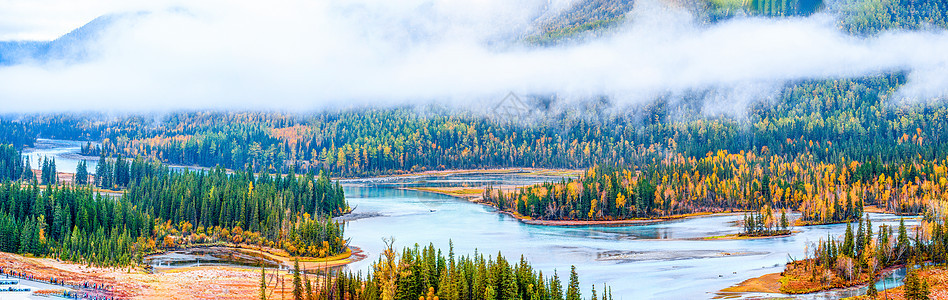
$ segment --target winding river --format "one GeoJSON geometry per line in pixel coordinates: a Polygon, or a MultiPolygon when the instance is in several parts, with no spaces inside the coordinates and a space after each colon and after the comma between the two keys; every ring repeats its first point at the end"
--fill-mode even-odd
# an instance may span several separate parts
{"type": "MultiPolygon", "coordinates": [[[[575,264],[586,294],[592,285],[609,284],[616,299],[698,299],[719,296],[714,292],[753,277],[782,271],[783,265],[791,258],[802,258],[806,247],[825,237],[843,235],[845,224],[797,227],[798,233],[789,237],[747,240],[705,240],[701,238],[736,233],[740,230],[735,223],[742,215],[720,215],[692,218],[638,226],[610,227],[589,226],[579,227],[554,227],[527,225],[492,208],[457,198],[431,193],[359,184],[345,186],[346,197],[354,210],[346,224],[346,236],[367,254],[368,258],[347,266],[354,271],[367,271],[376,260],[384,245],[383,238],[394,238],[396,248],[432,243],[446,251],[451,240],[458,255],[478,252],[495,256],[499,250],[510,260],[517,260],[521,254],[547,275],[557,271],[561,278],[568,278],[569,267],[575,264]]],[[[39,149],[49,156],[56,156],[60,171],[73,173],[75,164],[60,164],[78,151],[78,145],[65,143],[71,150],[55,147],[39,149]]],[[[874,225],[898,225],[899,218],[888,214],[869,214],[874,225]]],[[[859,290],[806,295],[802,298],[822,299],[851,296],[859,290]]],[[[896,274],[876,285],[880,288],[899,284],[902,275],[896,274]]],[[[24,154],[33,155],[39,152],[27,150],[24,154]]],[[[917,224],[916,220],[907,220],[906,224],[917,224]]],[[[780,295],[744,295],[752,297],[780,295]]]]}
{"type": "MultiPolygon", "coordinates": [[[[499,250],[512,261],[522,254],[546,275],[555,270],[564,278],[572,265],[576,266],[586,292],[592,284],[608,283],[617,299],[690,299],[715,297],[714,292],[753,277],[781,271],[790,257],[802,258],[807,245],[831,235],[840,236],[845,230],[845,224],[798,227],[799,233],[789,237],[748,240],[704,240],[700,238],[738,233],[735,223],[742,215],[722,215],[693,218],[639,226],[609,227],[556,227],[527,225],[492,208],[453,197],[423,192],[385,188],[361,187],[346,187],[346,195],[351,206],[357,207],[352,213],[368,217],[348,221],[345,234],[370,257],[349,266],[352,270],[368,270],[384,246],[383,238],[393,237],[397,247],[410,246],[417,242],[426,245],[430,242],[446,250],[450,239],[458,254],[479,252],[494,256],[499,250]]],[[[886,214],[869,214],[874,225],[898,225],[899,218],[886,214]]],[[[807,298],[835,298],[851,295],[852,292],[810,294],[807,298]]],[[[886,287],[892,287],[899,280],[889,280],[886,287]]]]}

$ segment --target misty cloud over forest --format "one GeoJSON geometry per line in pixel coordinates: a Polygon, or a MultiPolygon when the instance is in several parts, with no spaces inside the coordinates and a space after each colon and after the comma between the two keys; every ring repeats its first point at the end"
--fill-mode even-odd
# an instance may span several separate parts
{"type": "MultiPolygon", "coordinates": [[[[609,35],[545,48],[521,42],[523,35],[534,30],[536,18],[569,7],[569,1],[445,0],[379,0],[234,2],[213,0],[138,4],[101,2],[82,12],[90,16],[71,27],[76,28],[100,14],[114,16],[86,36],[70,42],[63,51],[83,54],[52,56],[47,59],[28,59],[0,67],[0,97],[5,103],[0,110],[7,112],[101,109],[123,111],[218,108],[310,109],[359,105],[435,102],[463,106],[500,98],[511,91],[521,94],[557,94],[570,99],[606,95],[616,104],[645,102],[663,94],[705,89],[721,90],[713,101],[737,106],[775,91],[781,84],[792,80],[863,76],[901,70],[908,71],[909,82],[896,94],[900,99],[921,100],[948,96],[948,35],[945,31],[887,32],[869,37],[855,37],[842,32],[832,11],[805,17],[775,19],[743,17],[708,25],[686,10],[669,6],[658,0],[639,0],[622,25],[609,35]]],[[[8,40],[49,37],[50,28],[63,28],[64,23],[46,24],[39,18],[0,22],[0,36],[8,40]]],[[[45,14],[35,7],[8,7],[7,14],[45,14]]],[[[78,20],[54,15],[45,19],[78,20]]]]}

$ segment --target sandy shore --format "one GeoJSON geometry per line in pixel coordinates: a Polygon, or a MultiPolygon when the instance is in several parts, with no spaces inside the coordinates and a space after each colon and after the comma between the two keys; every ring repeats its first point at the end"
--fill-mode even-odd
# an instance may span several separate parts
{"type": "Polygon", "coordinates": [[[773,273],[749,279],[748,279],[734,286],[726,288],[721,290],[720,293],[724,294],[739,293],[781,293],[780,288],[782,275],[779,273],[773,273]]]}
{"type": "MultiPolygon", "coordinates": [[[[81,289],[84,292],[91,292],[101,296],[113,297],[125,299],[253,299],[258,297],[261,274],[260,268],[229,266],[211,266],[185,267],[169,269],[157,269],[152,272],[148,272],[142,268],[112,268],[96,267],[44,258],[35,258],[0,252],[0,267],[6,272],[14,271],[24,273],[33,277],[40,281],[48,281],[52,277],[74,285],[89,284],[104,285],[109,288],[102,290],[81,289]]],[[[289,271],[279,271],[268,268],[267,275],[269,298],[292,297],[292,277],[289,271]]],[[[357,247],[343,259],[331,258],[319,261],[301,261],[301,268],[312,270],[343,265],[365,257],[357,247]]],[[[292,259],[283,257],[282,261],[289,261],[292,266],[292,259]]],[[[311,280],[319,280],[315,275],[309,275],[311,280]]],[[[272,255],[262,251],[262,255],[272,255]]]]}

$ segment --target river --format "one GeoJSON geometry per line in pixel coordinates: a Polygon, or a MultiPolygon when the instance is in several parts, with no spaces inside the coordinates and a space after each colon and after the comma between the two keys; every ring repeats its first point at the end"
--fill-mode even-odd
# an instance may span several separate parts
{"type": "Polygon", "coordinates": [[[37,139],[33,147],[24,149],[23,155],[28,156],[32,169],[41,169],[40,160],[46,158],[54,158],[56,163],[57,171],[60,172],[74,173],[79,162],[85,159],[87,166],[87,171],[91,174],[95,172],[97,164],[98,157],[82,156],[79,149],[88,142],[80,141],[59,140],[43,139],[37,139]]]}
{"type": "MultiPolygon", "coordinates": [[[[616,299],[690,299],[715,297],[714,292],[753,277],[781,271],[790,257],[802,258],[808,245],[828,236],[841,236],[845,230],[845,224],[797,227],[798,233],[789,237],[746,240],[701,240],[705,237],[737,233],[740,229],[734,224],[741,219],[742,215],[724,215],[700,217],[639,226],[611,227],[558,227],[527,225],[492,208],[453,197],[417,191],[367,187],[346,187],[346,196],[356,215],[369,216],[348,221],[345,232],[352,244],[361,247],[370,258],[348,266],[354,270],[368,270],[384,246],[383,238],[393,237],[397,247],[432,243],[445,250],[451,240],[458,254],[479,252],[494,256],[499,250],[512,261],[518,259],[521,254],[547,275],[556,270],[561,278],[566,278],[571,265],[575,265],[587,294],[592,284],[609,284],[616,299]]],[[[899,218],[888,214],[868,214],[874,225],[898,225],[899,218]]],[[[843,295],[833,294],[808,295],[808,298],[836,298],[843,295]]],[[[907,220],[906,224],[914,224],[918,221],[907,220]]],[[[887,282],[891,288],[896,281],[887,282]]]]}
{"type": "MultiPolygon", "coordinates": [[[[576,265],[584,293],[588,293],[593,283],[601,293],[603,283],[610,285],[615,299],[698,299],[716,297],[715,292],[750,278],[781,271],[790,258],[802,258],[807,247],[828,236],[841,236],[845,230],[845,224],[798,227],[793,229],[801,232],[788,237],[745,240],[704,240],[700,238],[738,233],[741,215],[721,215],[692,218],[638,226],[610,227],[591,226],[577,227],[551,227],[525,224],[492,208],[457,198],[438,194],[385,187],[346,185],[345,192],[350,206],[355,208],[346,224],[346,236],[367,254],[368,258],[347,266],[354,271],[367,271],[376,260],[384,245],[383,238],[394,238],[396,248],[433,243],[447,252],[449,241],[453,241],[456,253],[460,255],[478,252],[495,256],[499,250],[510,260],[518,260],[521,254],[547,276],[555,271],[565,280],[572,265],[576,265]]],[[[60,172],[74,172],[78,141],[27,151],[23,154],[55,156],[60,172]]],[[[874,225],[897,225],[899,219],[891,214],[869,214],[874,225]]],[[[856,292],[810,294],[804,298],[837,298],[851,295],[856,292]]],[[[902,275],[896,274],[885,282],[887,288],[900,283],[902,275]]],[[[910,225],[918,222],[913,219],[905,222],[910,225]]],[[[746,295],[752,297],[777,295],[746,295]]]]}

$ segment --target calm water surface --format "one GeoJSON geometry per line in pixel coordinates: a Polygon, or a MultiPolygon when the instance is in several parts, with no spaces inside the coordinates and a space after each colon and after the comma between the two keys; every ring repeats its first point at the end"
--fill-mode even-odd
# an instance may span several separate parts
{"type": "MultiPolygon", "coordinates": [[[[592,284],[612,286],[614,296],[619,299],[690,299],[715,297],[714,292],[753,277],[781,271],[788,259],[803,257],[806,246],[830,235],[839,236],[845,231],[845,224],[798,227],[799,233],[789,237],[751,240],[699,240],[704,237],[736,233],[740,230],[734,222],[741,219],[740,214],[694,218],[642,226],[610,227],[557,227],[526,225],[511,217],[497,213],[491,208],[452,197],[423,192],[367,187],[346,187],[346,195],[355,215],[365,217],[347,222],[346,234],[353,244],[361,247],[370,257],[349,266],[354,270],[368,270],[384,246],[383,238],[394,237],[397,248],[419,243],[426,246],[429,242],[447,250],[449,240],[453,241],[456,253],[465,254],[477,251],[493,256],[499,251],[512,260],[516,260],[521,253],[537,268],[547,274],[557,271],[561,278],[567,278],[570,266],[575,265],[587,294],[592,284]]],[[[899,218],[886,214],[869,214],[874,225],[897,225],[899,218]]],[[[832,295],[815,295],[810,298],[839,297],[832,295]]]]}

